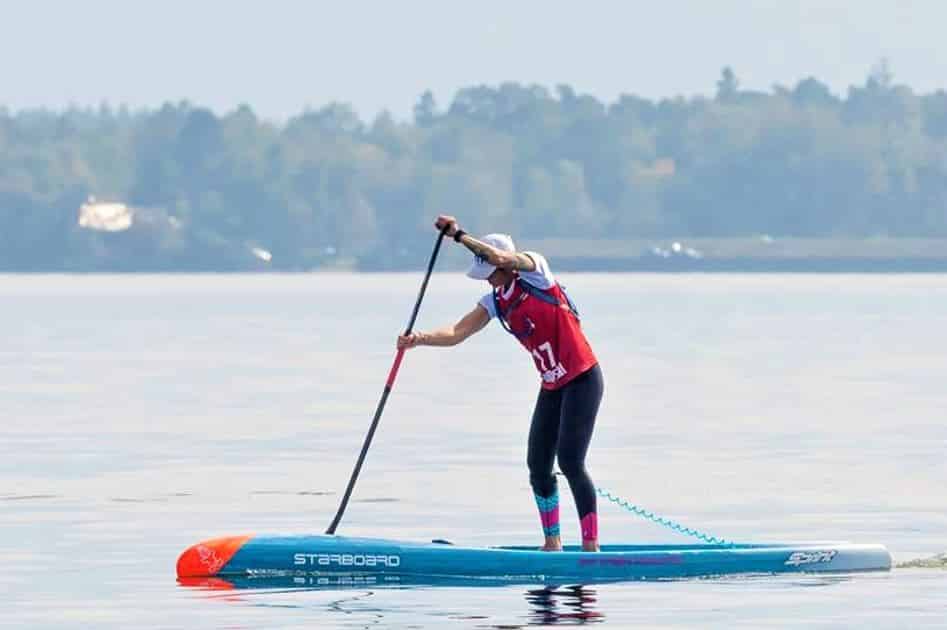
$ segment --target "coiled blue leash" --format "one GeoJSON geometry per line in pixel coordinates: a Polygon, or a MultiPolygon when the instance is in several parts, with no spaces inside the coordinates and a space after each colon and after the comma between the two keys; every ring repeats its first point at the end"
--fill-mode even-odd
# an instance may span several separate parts
{"type": "Polygon", "coordinates": [[[709,544],[728,545],[733,545],[734,543],[718,537],[707,534],[695,529],[690,528],[671,520],[657,515],[650,511],[622,499],[601,488],[596,487],[596,491],[598,495],[614,503],[629,512],[653,522],[671,529],[678,532],[698,539],[709,544]]]}

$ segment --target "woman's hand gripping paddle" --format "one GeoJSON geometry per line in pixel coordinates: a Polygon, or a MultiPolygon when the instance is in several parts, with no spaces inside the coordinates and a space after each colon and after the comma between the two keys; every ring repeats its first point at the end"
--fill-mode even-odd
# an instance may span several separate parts
{"type": "MultiPolygon", "coordinates": [[[[356,464],[337,512],[326,532],[329,536],[334,534],[340,522],[354,487],[381,416],[397,375],[405,350],[402,348],[398,350],[389,374],[382,394],[356,464]]],[[[425,276],[404,336],[410,335],[414,326],[442,241],[450,226],[444,226],[439,234],[432,252],[425,276]]]]}

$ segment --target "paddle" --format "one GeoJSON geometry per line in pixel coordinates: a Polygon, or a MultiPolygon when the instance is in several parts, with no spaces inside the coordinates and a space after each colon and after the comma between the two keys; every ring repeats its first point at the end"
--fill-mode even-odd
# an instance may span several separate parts
{"type": "MultiPolygon", "coordinates": [[[[327,536],[334,534],[341,520],[372,440],[389,395],[391,391],[404,354],[405,349],[398,350],[389,374],[382,394],[356,464],[337,512],[326,532],[327,536]]],[[[405,332],[405,337],[411,333],[417,317],[443,238],[446,234],[447,226],[438,235],[411,317],[405,332]]]]}

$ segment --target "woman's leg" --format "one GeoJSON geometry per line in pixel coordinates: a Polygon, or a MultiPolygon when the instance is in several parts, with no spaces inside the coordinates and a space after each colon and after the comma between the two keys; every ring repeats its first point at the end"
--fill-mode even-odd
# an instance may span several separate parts
{"type": "Polygon", "coordinates": [[[529,432],[527,461],[531,485],[537,505],[545,539],[543,550],[561,550],[561,543],[559,521],[559,500],[556,480],[553,471],[557,447],[561,413],[561,392],[541,389],[536,402],[529,432]]]}
{"type": "Polygon", "coordinates": [[[598,365],[568,384],[563,388],[558,448],[558,460],[560,468],[567,479],[574,497],[580,521],[584,550],[598,550],[597,504],[595,487],[585,467],[585,460],[604,389],[604,380],[600,369],[598,365]]]}

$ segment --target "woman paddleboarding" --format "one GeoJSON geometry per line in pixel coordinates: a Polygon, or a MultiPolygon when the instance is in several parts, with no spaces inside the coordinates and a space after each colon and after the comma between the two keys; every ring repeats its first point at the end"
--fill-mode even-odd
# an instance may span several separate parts
{"type": "Polygon", "coordinates": [[[494,318],[532,355],[542,380],[529,431],[527,461],[531,485],[539,511],[545,540],[542,550],[557,551],[562,549],[559,519],[559,499],[554,467],[556,459],[571,488],[580,520],[583,551],[599,551],[595,487],[585,467],[585,461],[604,387],[602,373],[592,349],[581,328],[577,310],[556,280],[543,256],[535,252],[517,252],[511,236],[491,233],[477,240],[461,229],[453,216],[440,215],[434,226],[472,252],[475,260],[466,274],[472,279],[488,281],[492,290],[455,324],[427,332],[417,332],[399,336],[397,343],[399,350],[420,346],[455,346],[482,329],[494,318]]]}

